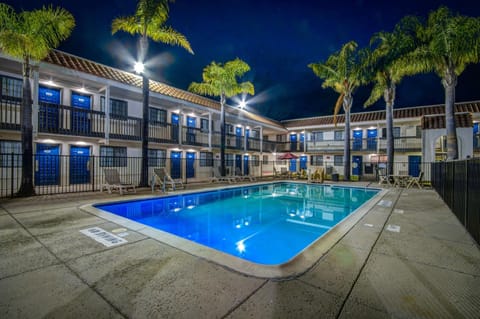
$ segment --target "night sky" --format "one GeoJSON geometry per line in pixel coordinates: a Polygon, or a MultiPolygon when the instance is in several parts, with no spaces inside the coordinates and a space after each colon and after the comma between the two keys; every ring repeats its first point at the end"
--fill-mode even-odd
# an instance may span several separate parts
{"type": "MultiPolygon", "coordinates": [[[[195,55],[191,55],[184,49],[150,41],[149,59],[155,63],[149,67],[153,74],[152,78],[185,90],[192,81],[200,82],[203,68],[212,61],[223,62],[239,57],[250,65],[251,69],[242,80],[249,80],[254,84],[256,93],[254,97],[248,97],[247,102],[250,110],[277,120],[332,114],[337,94],[330,89],[321,89],[322,81],[306,66],[312,62],[323,61],[345,43],[354,39],[360,46],[366,46],[374,32],[391,30],[404,15],[413,14],[426,18],[429,12],[436,9],[442,4],[448,6],[452,11],[471,16],[480,16],[480,2],[469,0],[445,1],[412,0],[394,1],[343,1],[223,0],[178,0],[170,6],[170,18],[166,23],[185,35],[190,42],[195,55]]],[[[63,51],[114,67],[130,71],[132,67],[127,57],[136,57],[136,38],[122,32],[111,36],[111,22],[115,17],[133,15],[137,1],[116,0],[104,1],[62,1],[16,0],[3,2],[11,5],[17,10],[39,8],[40,4],[60,6],[70,11],[76,19],[76,26],[71,37],[58,48],[63,51]]],[[[407,107],[443,103],[444,95],[440,80],[436,75],[430,74],[405,79],[397,89],[396,107],[407,107]]],[[[480,100],[480,65],[470,65],[459,78],[456,101],[480,100]]],[[[363,111],[363,104],[369,93],[367,87],[358,89],[354,96],[353,112],[363,111]]],[[[381,100],[367,110],[383,109],[385,103],[381,100]]]]}

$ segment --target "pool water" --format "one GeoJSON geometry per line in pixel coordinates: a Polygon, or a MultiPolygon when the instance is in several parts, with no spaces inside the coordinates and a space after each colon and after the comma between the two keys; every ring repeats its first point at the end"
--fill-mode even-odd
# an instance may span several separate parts
{"type": "Polygon", "coordinates": [[[378,193],[378,189],[357,188],[326,185],[317,185],[281,182],[277,183],[243,187],[135,201],[94,205],[98,208],[209,247],[255,263],[266,265],[279,265],[289,261],[333,227],[378,193]]]}

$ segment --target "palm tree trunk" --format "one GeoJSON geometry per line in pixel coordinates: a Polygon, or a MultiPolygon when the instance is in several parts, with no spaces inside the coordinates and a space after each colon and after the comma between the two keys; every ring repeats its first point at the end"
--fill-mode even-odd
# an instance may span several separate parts
{"type": "Polygon", "coordinates": [[[351,107],[353,100],[352,96],[350,92],[347,92],[344,97],[343,106],[345,113],[345,120],[344,143],[344,158],[343,156],[344,164],[344,180],[349,182],[350,178],[351,163],[350,156],[350,113],[351,107]]]}
{"type": "Polygon", "coordinates": [[[220,171],[222,176],[225,176],[226,172],[225,157],[226,131],[225,133],[225,95],[226,94],[222,93],[220,99],[221,109],[220,130],[221,135],[220,146],[220,161],[221,166],[220,171]]]}
{"type": "Polygon", "coordinates": [[[148,187],[148,149],[149,127],[149,80],[147,76],[143,72],[142,77],[142,94],[143,98],[142,105],[142,113],[143,117],[142,124],[142,153],[141,166],[140,187],[148,187]]]}
{"type": "Polygon", "coordinates": [[[387,170],[386,174],[388,175],[393,174],[394,170],[394,147],[393,124],[393,110],[395,95],[395,84],[391,84],[389,88],[385,90],[384,95],[384,99],[386,103],[386,131],[387,145],[386,149],[387,157],[387,170]]]}
{"type": "Polygon", "coordinates": [[[21,127],[22,149],[22,178],[20,188],[16,196],[30,196],[35,195],[35,192],[33,184],[33,147],[32,108],[31,87],[29,78],[30,76],[30,67],[28,58],[27,56],[23,64],[23,91],[21,113],[21,127]]]}
{"type": "Polygon", "coordinates": [[[455,100],[455,88],[457,81],[457,77],[455,73],[453,68],[448,68],[443,79],[442,78],[442,83],[445,89],[445,117],[447,140],[447,160],[453,160],[458,159],[458,151],[457,136],[455,118],[455,112],[454,108],[455,100]]]}
{"type": "MultiPolygon", "coordinates": [[[[149,136],[148,132],[149,120],[149,79],[146,74],[146,70],[144,70],[142,74],[142,120],[142,155],[141,164],[140,183],[139,187],[148,187],[148,140],[149,136]]],[[[148,39],[145,35],[140,38],[140,62],[144,63],[144,61],[148,47],[148,39]]]]}

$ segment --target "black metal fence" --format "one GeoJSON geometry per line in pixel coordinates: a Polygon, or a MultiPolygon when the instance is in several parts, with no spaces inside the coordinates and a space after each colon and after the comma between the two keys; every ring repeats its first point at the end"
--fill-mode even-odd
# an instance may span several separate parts
{"type": "Polygon", "coordinates": [[[476,241],[480,244],[480,158],[471,158],[473,159],[454,161],[432,163],[432,185],[445,202],[476,241]]]}

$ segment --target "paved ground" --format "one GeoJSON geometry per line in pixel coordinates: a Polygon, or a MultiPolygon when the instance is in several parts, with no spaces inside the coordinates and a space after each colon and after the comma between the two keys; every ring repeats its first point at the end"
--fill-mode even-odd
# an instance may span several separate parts
{"type": "Polygon", "coordinates": [[[392,189],[384,196],[384,202],[392,201],[392,205],[376,205],[306,273],[296,278],[281,281],[249,277],[196,257],[130,230],[126,244],[109,248],[78,232],[90,226],[99,226],[109,231],[117,229],[118,225],[81,211],[78,207],[107,197],[115,199],[121,196],[96,193],[48,196],[4,201],[0,205],[0,318],[304,318],[480,318],[480,249],[433,190],[406,190],[392,189]]]}

